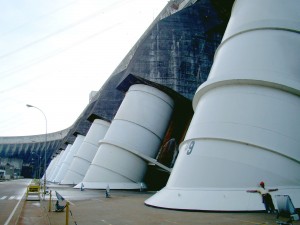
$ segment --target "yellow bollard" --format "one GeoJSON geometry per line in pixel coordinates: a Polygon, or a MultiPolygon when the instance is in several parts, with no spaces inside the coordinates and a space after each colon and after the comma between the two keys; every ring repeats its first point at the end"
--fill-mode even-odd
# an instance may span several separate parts
{"type": "Polygon", "coordinates": [[[26,201],[28,197],[29,188],[27,185],[26,197],[26,201]]]}
{"type": "Polygon", "coordinates": [[[49,203],[48,212],[51,212],[52,198],[51,200],[52,195],[51,191],[52,193],[52,190],[50,190],[50,194],[49,203]]]}
{"type": "Polygon", "coordinates": [[[68,225],[69,221],[69,203],[67,200],[66,205],[66,225],[68,225]]]}

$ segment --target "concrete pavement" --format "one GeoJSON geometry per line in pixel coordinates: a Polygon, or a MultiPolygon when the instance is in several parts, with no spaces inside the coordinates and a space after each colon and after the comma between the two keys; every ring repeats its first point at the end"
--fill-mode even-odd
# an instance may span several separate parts
{"type": "MultiPolygon", "coordinates": [[[[70,202],[69,224],[86,225],[102,224],[105,225],[111,224],[112,225],[139,225],[143,224],[160,225],[164,224],[169,225],[173,224],[190,225],[198,224],[201,225],[236,225],[267,224],[269,225],[276,224],[276,215],[272,214],[267,214],[262,212],[248,213],[230,213],[198,212],[170,210],[149,207],[144,205],[145,200],[154,194],[154,192],[122,191],[110,190],[111,197],[106,199],[104,190],[87,190],[81,191],[68,186],[50,185],[51,192],[57,191],[70,202]]],[[[46,196],[46,200],[36,201],[25,201],[18,223],[19,225],[32,224],[59,225],[66,224],[66,212],[48,212],[49,196],[46,196]]],[[[53,200],[51,205],[54,210],[55,199],[53,200]]],[[[300,224],[300,222],[296,222],[293,224],[300,224]]]]}
{"type": "Polygon", "coordinates": [[[22,225],[49,225],[49,219],[46,211],[44,207],[44,203],[46,202],[34,201],[25,201],[23,205],[22,211],[17,223],[15,224],[22,225]]]}

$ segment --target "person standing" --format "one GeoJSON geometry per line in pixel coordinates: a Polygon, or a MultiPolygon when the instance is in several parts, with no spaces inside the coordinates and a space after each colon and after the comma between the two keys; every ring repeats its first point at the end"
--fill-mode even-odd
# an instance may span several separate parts
{"type": "Polygon", "coordinates": [[[269,192],[278,191],[278,189],[267,189],[265,188],[265,184],[262,180],[260,183],[260,187],[256,190],[247,190],[247,192],[254,193],[260,193],[262,197],[262,202],[264,203],[267,213],[275,213],[276,211],[273,202],[272,197],[269,192]]]}

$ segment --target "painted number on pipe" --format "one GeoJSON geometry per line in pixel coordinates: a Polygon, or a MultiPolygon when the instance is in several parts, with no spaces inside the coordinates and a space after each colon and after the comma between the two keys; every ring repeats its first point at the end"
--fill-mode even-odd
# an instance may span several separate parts
{"type": "Polygon", "coordinates": [[[188,146],[187,149],[187,155],[190,155],[192,152],[193,148],[195,144],[195,142],[193,141],[191,141],[188,146]]]}

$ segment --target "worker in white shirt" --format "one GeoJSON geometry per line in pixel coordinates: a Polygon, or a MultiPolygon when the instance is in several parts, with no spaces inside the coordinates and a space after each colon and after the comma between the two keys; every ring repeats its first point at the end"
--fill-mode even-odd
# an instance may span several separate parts
{"type": "Polygon", "coordinates": [[[260,193],[262,197],[262,201],[264,204],[267,212],[270,213],[274,213],[276,212],[271,195],[270,196],[269,192],[278,191],[278,189],[266,189],[263,181],[260,182],[260,187],[256,190],[247,190],[247,192],[254,193],[260,193]]]}

